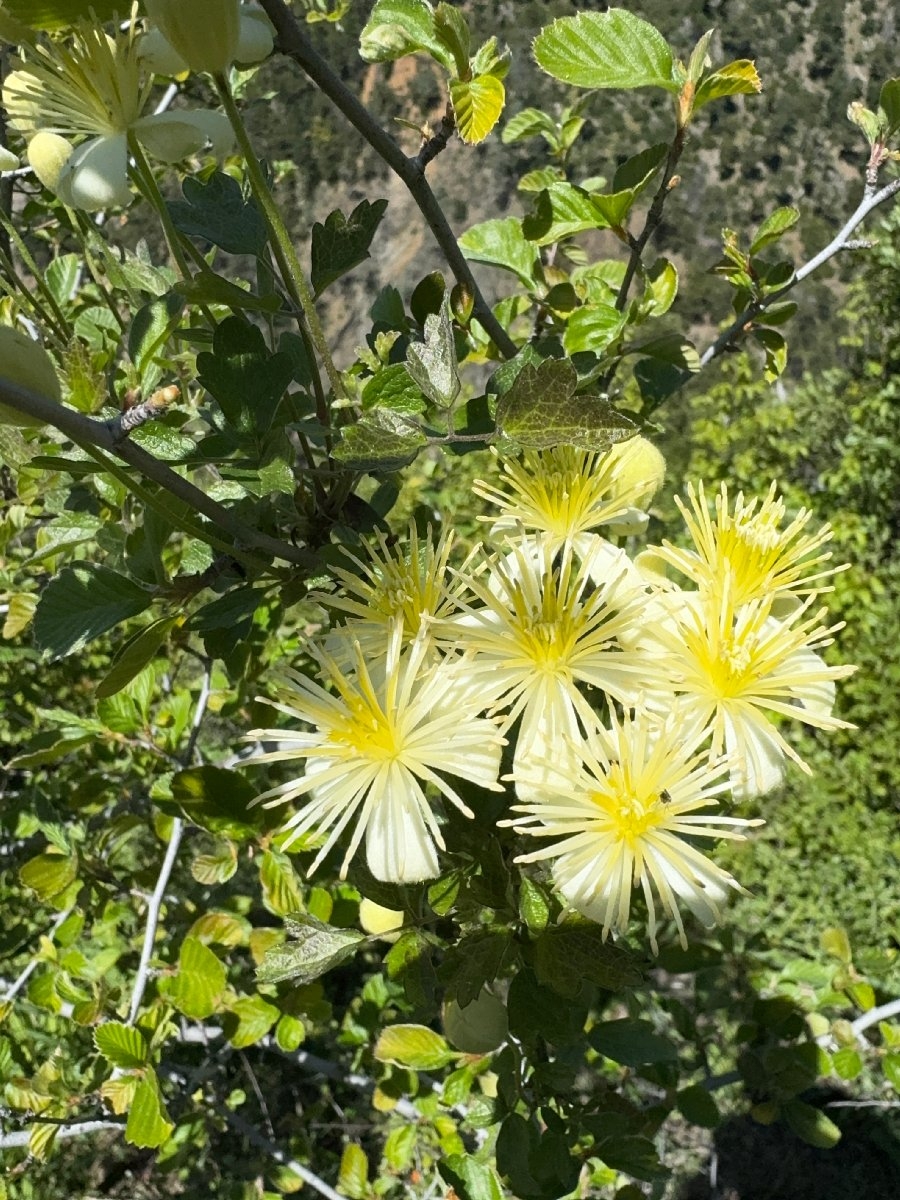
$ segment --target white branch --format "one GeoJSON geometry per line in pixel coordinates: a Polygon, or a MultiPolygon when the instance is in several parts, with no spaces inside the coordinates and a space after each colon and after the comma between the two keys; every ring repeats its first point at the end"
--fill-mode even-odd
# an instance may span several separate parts
{"type": "MultiPolygon", "coordinates": [[[[24,986],[31,975],[41,963],[41,958],[33,957],[20,974],[9,986],[0,1003],[5,1003],[14,999],[24,986]]],[[[69,916],[74,909],[70,907],[57,915],[47,936],[51,939],[69,916]]]]}
{"type": "MultiPolygon", "coordinates": [[[[120,1122],[109,1120],[95,1120],[60,1126],[56,1131],[56,1139],[65,1139],[89,1134],[105,1130],[116,1130],[120,1132],[124,1129],[124,1125],[120,1122]]],[[[0,1150],[7,1149],[25,1147],[29,1145],[32,1135],[30,1129],[6,1134],[0,1135],[0,1150]]],[[[39,1120],[35,1123],[40,1124],[39,1120]]]]}

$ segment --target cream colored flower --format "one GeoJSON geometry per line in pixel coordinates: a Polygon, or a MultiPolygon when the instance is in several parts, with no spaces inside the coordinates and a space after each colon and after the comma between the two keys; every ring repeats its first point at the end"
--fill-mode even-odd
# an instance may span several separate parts
{"type": "Polygon", "coordinates": [[[252,762],[304,761],[305,773],[259,796],[269,807],[307,796],[307,803],[285,822],[286,845],[308,835],[327,837],[310,870],[315,870],[350,825],[354,826],[343,860],[341,876],[364,838],[368,867],[377,879],[394,882],[414,882],[439,875],[437,849],[445,847],[438,823],[424,789],[429,784],[468,817],[473,814],[444,776],[458,776],[491,791],[503,790],[497,780],[502,742],[494,723],[482,717],[466,678],[467,664],[456,660],[428,664],[426,641],[419,637],[404,653],[402,625],[397,620],[389,633],[386,669],[374,680],[357,643],[355,672],[345,671],[333,658],[321,651],[317,654],[323,678],[333,691],[297,672],[288,672],[273,707],[311,730],[257,729],[248,737],[279,742],[279,750],[257,756],[252,762]]]}
{"type": "Polygon", "coordinates": [[[129,25],[112,37],[91,21],[80,22],[65,45],[53,40],[23,47],[21,59],[4,81],[2,95],[9,126],[29,142],[28,158],[39,178],[67,204],[90,211],[129,205],[131,197],[128,179],[128,136],[133,136],[156,158],[171,163],[210,146],[219,155],[230,145],[231,133],[224,115],[219,112],[180,110],[142,116],[153,83],[140,64],[139,40],[133,14],[129,25]]]}
{"type": "Polygon", "coordinates": [[[808,766],[767,715],[791,719],[822,729],[849,728],[847,723],[831,715],[835,697],[835,681],[854,672],[853,666],[828,666],[817,652],[830,644],[842,624],[825,627],[826,609],[811,611],[812,596],[782,619],[772,617],[774,594],[737,606],[727,576],[721,593],[710,591],[696,593],[670,592],[656,597],[657,609],[667,614],[646,629],[638,644],[652,661],[667,660],[678,697],[671,707],[686,728],[710,731],[714,756],[725,752],[733,762],[731,784],[736,798],[742,799],[766,793],[781,782],[786,757],[809,773],[808,766]]]}
{"type": "Polygon", "coordinates": [[[784,528],[786,508],[783,498],[777,495],[777,485],[774,481],[761,504],[757,497],[745,501],[743,493],[739,492],[730,511],[727,487],[722,483],[715,499],[715,521],[710,517],[702,481],[696,490],[688,485],[689,508],[676,496],[676,502],[686,522],[694,549],[680,549],[667,541],[649,553],[671,565],[700,588],[722,589],[724,575],[731,576],[730,588],[735,606],[770,595],[797,597],[826,589],[829,578],[846,567],[828,565],[833,553],[821,551],[833,534],[828,524],[815,533],[805,532],[813,513],[803,507],[784,528]]]}
{"type": "Polygon", "coordinates": [[[657,951],[658,912],[673,918],[683,947],[687,942],[679,906],[686,906],[705,927],[721,920],[722,905],[729,890],[740,887],[736,880],[690,844],[694,838],[742,839],[744,828],[762,823],[709,813],[728,786],[728,763],[697,750],[702,738],[683,739],[676,724],[659,727],[645,714],[613,724],[610,734],[594,724],[576,745],[563,786],[537,793],[512,809],[520,815],[504,823],[531,837],[553,839],[551,843],[516,859],[524,864],[550,860],[555,885],[570,907],[602,925],[604,934],[627,931],[634,888],[641,887],[648,910],[648,932],[653,952],[657,951]]]}
{"type": "Polygon", "coordinates": [[[192,70],[219,73],[226,72],[233,62],[246,66],[261,62],[271,54],[274,44],[274,31],[264,11],[255,2],[238,6],[237,0],[192,0],[188,5],[181,0],[147,0],[148,13],[154,25],[141,41],[140,54],[143,62],[153,73],[178,76],[192,70]]]}
{"type": "Polygon", "coordinates": [[[641,466],[635,472],[625,450],[643,439],[634,439],[606,453],[594,453],[563,445],[542,451],[525,451],[521,458],[503,460],[501,487],[479,479],[472,485],[475,494],[500,508],[500,516],[480,518],[492,522],[491,537],[514,534],[520,529],[547,534],[556,545],[577,540],[601,526],[626,521],[635,513],[638,504],[647,497],[651,482],[641,466]]]}

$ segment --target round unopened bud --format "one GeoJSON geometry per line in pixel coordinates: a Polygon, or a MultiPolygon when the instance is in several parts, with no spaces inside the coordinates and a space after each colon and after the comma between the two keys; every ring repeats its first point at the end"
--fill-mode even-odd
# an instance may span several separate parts
{"type": "MultiPolygon", "coordinates": [[[[40,344],[21,331],[8,326],[0,325],[0,380],[11,383],[58,403],[61,399],[60,383],[52,360],[40,344]]],[[[0,403],[0,423],[21,428],[41,427],[45,423],[39,419],[0,403]]]]}
{"type": "Polygon", "coordinates": [[[371,935],[381,937],[384,941],[394,942],[399,938],[404,919],[404,913],[384,907],[364,897],[360,903],[359,913],[360,925],[365,932],[371,935]]]}
{"type": "Polygon", "coordinates": [[[0,145],[0,173],[14,170],[20,165],[18,157],[4,146],[0,145]]]}
{"type": "Polygon", "coordinates": [[[630,497],[630,511],[619,520],[608,525],[609,532],[624,535],[641,532],[647,526],[648,520],[646,509],[664,482],[666,471],[666,463],[662,453],[645,437],[636,437],[613,446],[608,453],[607,462],[612,462],[614,469],[613,481],[609,493],[610,499],[630,497]]]}
{"type": "Polygon", "coordinates": [[[240,0],[146,0],[145,5],[149,19],[160,31],[191,71],[224,74],[235,60],[240,34],[240,0]]]}
{"type": "Polygon", "coordinates": [[[63,170],[74,152],[72,144],[65,138],[57,134],[45,131],[40,131],[32,137],[28,145],[27,155],[28,161],[40,182],[51,191],[56,192],[63,170]]]}
{"type": "Polygon", "coordinates": [[[271,54],[274,47],[274,29],[264,11],[255,4],[245,5],[241,12],[239,40],[234,61],[243,66],[250,66],[261,62],[271,54]]]}
{"type": "Polygon", "coordinates": [[[508,1020],[506,1008],[500,1000],[486,989],[482,989],[477,997],[463,1008],[454,1000],[446,1001],[442,1009],[442,1017],[446,1036],[450,1043],[459,1050],[471,1054],[484,1054],[496,1049],[505,1041],[508,1034],[508,1020]]]}

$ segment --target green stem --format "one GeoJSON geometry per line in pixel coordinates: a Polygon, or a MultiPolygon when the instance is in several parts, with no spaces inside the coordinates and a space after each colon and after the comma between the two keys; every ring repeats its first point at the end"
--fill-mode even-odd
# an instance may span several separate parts
{"type": "Polygon", "coordinates": [[[23,262],[34,278],[36,287],[52,312],[59,327],[58,331],[66,341],[71,340],[73,333],[71,325],[44,279],[43,274],[29,251],[27,246],[13,224],[4,214],[0,214],[0,223],[16,249],[23,262]]]}
{"type": "Polygon", "coordinates": [[[180,239],[152,170],[134,134],[128,134],[129,149],[136,165],[135,180],[139,189],[157,213],[171,255],[184,281],[191,281],[193,277],[181,246],[180,239]]]}
{"type": "MultiPolygon", "coordinates": [[[[216,88],[245,160],[251,188],[264,216],[269,231],[273,253],[290,296],[302,309],[310,336],[326,372],[336,398],[345,398],[345,390],[340,376],[335,366],[316,310],[312,293],[294,248],[292,240],[263,173],[226,77],[220,74],[213,77],[216,88]]],[[[327,413],[318,413],[324,424],[329,424],[327,413]]]]}

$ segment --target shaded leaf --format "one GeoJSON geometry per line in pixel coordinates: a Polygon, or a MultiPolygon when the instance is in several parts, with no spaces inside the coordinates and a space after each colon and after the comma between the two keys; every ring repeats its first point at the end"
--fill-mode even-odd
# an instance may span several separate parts
{"type": "Polygon", "coordinates": [[[606,1057],[620,1064],[634,1067],[650,1063],[677,1062],[677,1048],[669,1039],[656,1033],[651,1023],[645,1020],[624,1018],[615,1020],[599,1022],[593,1026],[588,1035],[588,1039],[593,1047],[606,1057]]]}
{"type": "Polygon", "coordinates": [[[80,649],[88,642],[123,621],[144,611],[152,601],[152,595],[126,577],[103,566],[84,562],[71,565],[50,581],[40,597],[33,624],[35,641],[40,648],[55,658],[63,657],[80,649]]]}
{"type": "Polygon", "coordinates": [[[359,471],[393,471],[408,465],[428,442],[422,430],[400,414],[379,407],[364,415],[358,422],[343,429],[340,443],[335,448],[333,456],[348,468],[359,471]]]}
{"type": "Polygon", "coordinates": [[[490,1166],[478,1162],[473,1158],[459,1153],[443,1157],[438,1163],[438,1170],[443,1180],[460,1200],[504,1200],[504,1194],[496,1173],[490,1166]]]}
{"type": "Polygon", "coordinates": [[[113,695],[129,684],[152,660],[167,639],[170,632],[184,620],[177,614],[156,620],[129,639],[117,653],[109,671],[97,686],[95,694],[98,700],[113,695]]]}
{"type": "Polygon", "coordinates": [[[791,1099],[782,1105],[781,1111],[785,1121],[791,1130],[806,1143],[820,1149],[829,1149],[836,1145],[841,1137],[841,1129],[818,1108],[797,1099],[791,1099]]]}
{"type": "Polygon", "coordinates": [[[316,295],[320,295],[328,286],[370,257],[369,248],[387,207],[388,200],[380,199],[373,203],[363,199],[347,217],[339,210],[331,211],[323,224],[318,222],[313,225],[311,248],[311,282],[316,295]]]}
{"type": "Polygon", "coordinates": [[[218,325],[214,333],[212,353],[204,352],[197,356],[198,380],[217,401],[228,423],[242,434],[264,435],[270,427],[283,395],[293,378],[294,364],[288,354],[269,351],[261,330],[240,317],[229,317],[218,325]]]}
{"type": "Polygon", "coordinates": [[[264,220],[253,199],[245,198],[237,181],[223,172],[215,172],[205,183],[191,175],[186,176],[182,185],[184,200],[166,202],[175,226],[181,233],[205,239],[229,253],[262,256],[267,243],[267,233],[264,220]]]}
{"type": "Polygon", "coordinates": [[[530,363],[524,366],[507,392],[497,402],[497,423],[504,433],[524,446],[538,449],[564,443],[588,449],[602,450],[630,436],[635,428],[634,424],[599,397],[576,393],[577,377],[570,361],[549,359],[536,366],[530,363]]]}
{"type": "Polygon", "coordinates": [[[574,995],[585,980],[614,992],[636,986],[641,982],[642,974],[632,957],[624,950],[604,940],[602,929],[593,923],[572,920],[560,925],[548,928],[536,943],[534,964],[538,980],[568,995],[574,995]]]}

